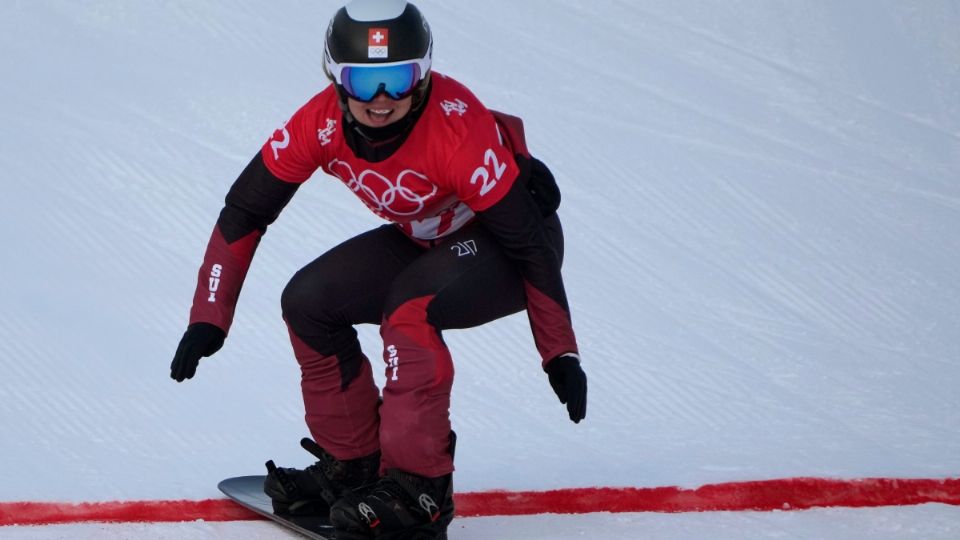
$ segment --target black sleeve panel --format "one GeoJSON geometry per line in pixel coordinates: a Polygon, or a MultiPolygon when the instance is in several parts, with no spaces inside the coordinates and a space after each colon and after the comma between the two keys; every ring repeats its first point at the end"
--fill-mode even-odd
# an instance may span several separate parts
{"type": "Polygon", "coordinates": [[[543,218],[541,210],[523,182],[518,179],[502,199],[488,209],[477,214],[479,222],[494,235],[508,257],[517,263],[525,280],[566,309],[567,303],[560,270],[560,258],[550,243],[543,225],[543,218]]]}
{"type": "Polygon", "coordinates": [[[535,342],[544,364],[560,354],[578,352],[561,272],[560,256],[550,243],[544,224],[540,206],[531,194],[523,181],[516,181],[502,199],[486,210],[477,213],[479,222],[495,237],[506,255],[517,264],[524,281],[528,313],[535,342]]]}
{"type": "Polygon", "coordinates": [[[541,214],[545,217],[549,216],[556,212],[561,202],[561,194],[553,174],[545,164],[537,158],[517,155],[516,160],[520,168],[520,176],[517,181],[525,181],[527,188],[537,205],[541,214]]]}
{"type": "Polygon", "coordinates": [[[227,194],[224,207],[219,216],[217,224],[227,243],[232,243],[256,230],[262,234],[269,225],[273,223],[296,192],[300,184],[283,181],[272,174],[267,168],[259,151],[240,175],[227,194]]]}

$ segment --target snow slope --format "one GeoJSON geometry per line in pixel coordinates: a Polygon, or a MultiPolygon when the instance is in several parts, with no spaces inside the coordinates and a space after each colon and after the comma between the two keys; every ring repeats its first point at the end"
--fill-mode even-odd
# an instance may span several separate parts
{"type": "MultiPolygon", "coordinates": [[[[531,149],[554,169],[561,185],[567,245],[564,273],[590,387],[588,419],[571,425],[540,370],[525,316],[514,316],[478,329],[446,333],[457,367],[452,415],[459,437],[457,482],[460,490],[681,485],[799,476],[957,477],[960,472],[960,181],[960,9],[956,2],[831,1],[550,1],[421,2],[436,35],[435,68],[465,82],[488,106],[524,116],[531,149]]],[[[168,378],[169,362],[183,331],[202,252],[228,187],[273,129],[326,83],[320,68],[322,32],[337,2],[46,1],[0,3],[0,166],[4,171],[0,201],[0,426],[4,470],[0,501],[78,501],[212,498],[222,477],[258,472],[267,458],[296,467],[309,461],[296,442],[305,434],[296,367],[279,313],[279,294],[291,274],[330,246],[379,223],[345,188],[319,174],[304,187],[264,239],[244,287],[234,327],[223,351],[202,363],[196,379],[179,385],[168,378]]],[[[369,357],[379,357],[377,328],[363,327],[360,336],[369,357]]]]}
{"type": "MultiPolygon", "coordinates": [[[[450,527],[450,538],[457,540],[581,540],[585,538],[602,538],[606,540],[633,540],[640,538],[651,540],[741,540],[745,538],[757,540],[792,538],[848,540],[866,538],[873,540],[954,540],[960,527],[960,508],[940,505],[859,509],[819,509],[802,512],[751,512],[676,514],[645,513],[629,514],[548,515],[509,517],[457,518],[450,527]]],[[[81,524],[38,527],[0,527],[0,538],[20,540],[100,540],[104,538],[147,540],[196,540],[225,539],[250,540],[303,539],[298,535],[287,532],[268,522],[231,522],[221,523],[190,522],[154,524],[81,524]]]]}

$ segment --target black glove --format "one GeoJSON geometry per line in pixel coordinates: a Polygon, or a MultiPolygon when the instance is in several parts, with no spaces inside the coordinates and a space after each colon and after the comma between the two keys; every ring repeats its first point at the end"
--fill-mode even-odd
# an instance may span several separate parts
{"type": "Polygon", "coordinates": [[[546,364],[544,370],[548,375],[550,384],[562,403],[566,404],[570,419],[576,423],[585,418],[587,401],[587,378],[580,365],[579,359],[575,355],[566,354],[555,358],[546,364]]]}
{"type": "Polygon", "coordinates": [[[171,365],[171,378],[179,382],[193,377],[201,357],[208,357],[218,351],[223,345],[226,335],[222,329],[210,323],[200,322],[189,325],[181,340],[171,365]]]}

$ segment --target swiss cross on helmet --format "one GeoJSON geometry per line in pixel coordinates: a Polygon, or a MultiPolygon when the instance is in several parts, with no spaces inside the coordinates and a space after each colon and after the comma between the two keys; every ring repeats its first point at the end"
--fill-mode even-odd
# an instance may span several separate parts
{"type": "Polygon", "coordinates": [[[330,79],[334,82],[341,97],[348,97],[364,102],[369,102],[382,93],[393,99],[403,99],[426,86],[431,67],[432,35],[428,24],[416,6],[403,0],[354,0],[337,11],[327,29],[324,52],[324,69],[330,79]]]}

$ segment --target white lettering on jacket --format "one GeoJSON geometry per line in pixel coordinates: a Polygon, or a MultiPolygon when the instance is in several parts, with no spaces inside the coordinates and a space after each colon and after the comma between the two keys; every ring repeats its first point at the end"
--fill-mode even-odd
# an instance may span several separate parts
{"type": "Polygon", "coordinates": [[[209,293],[208,302],[212,303],[216,302],[216,293],[219,287],[221,274],[222,274],[222,265],[218,264],[214,264],[211,268],[208,287],[209,293]]]}

